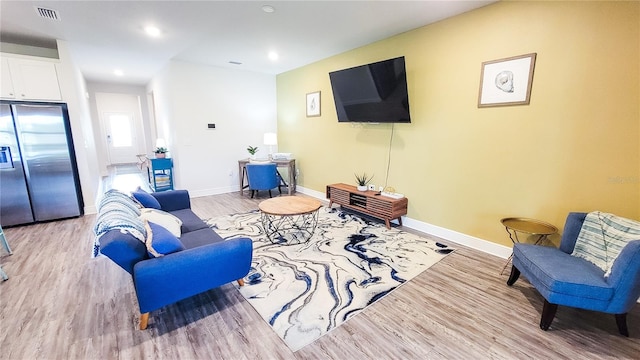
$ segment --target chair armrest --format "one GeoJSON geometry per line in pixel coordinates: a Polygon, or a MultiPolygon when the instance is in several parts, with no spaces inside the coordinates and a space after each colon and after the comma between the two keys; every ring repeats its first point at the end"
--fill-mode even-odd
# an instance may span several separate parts
{"type": "Polygon", "coordinates": [[[150,259],[138,262],[134,267],[134,274],[133,278],[141,313],[145,313],[244,277],[250,270],[252,258],[252,240],[247,238],[238,238],[181,251],[157,258],[150,259]]]}
{"type": "Polygon", "coordinates": [[[587,214],[582,212],[570,212],[567,217],[564,228],[560,245],[560,250],[570,255],[574,250],[575,244],[587,214]]]}
{"type": "Polygon", "coordinates": [[[640,295],[640,239],[631,241],[624,247],[612,265],[611,272],[607,280],[610,285],[615,288],[614,298],[609,306],[610,313],[626,313],[636,302],[640,295]]]}
{"type": "Polygon", "coordinates": [[[155,192],[151,194],[159,202],[161,206],[161,210],[169,212],[179,210],[186,209],[190,209],[190,201],[189,194],[187,190],[168,190],[170,191],[159,192],[155,192]]]}

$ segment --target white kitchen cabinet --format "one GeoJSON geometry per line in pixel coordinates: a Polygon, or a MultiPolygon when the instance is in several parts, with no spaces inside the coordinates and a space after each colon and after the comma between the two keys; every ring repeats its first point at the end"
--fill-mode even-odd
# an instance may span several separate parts
{"type": "Polygon", "coordinates": [[[44,61],[20,58],[2,57],[2,72],[0,80],[2,84],[2,88],[1,97],[8,98],[19,100],[29,100],[60,101],[62,100],[55,63],[51,61],[44,61]]]}
{"type": "Polygon", "coordinates": [[[15,94],[13,82],[10,71],[8,59],[4,58],[0,58],[0,62],[1,66],[0,71],[0,98],[8,98],[13,99],[15,98],[15,94]]]}

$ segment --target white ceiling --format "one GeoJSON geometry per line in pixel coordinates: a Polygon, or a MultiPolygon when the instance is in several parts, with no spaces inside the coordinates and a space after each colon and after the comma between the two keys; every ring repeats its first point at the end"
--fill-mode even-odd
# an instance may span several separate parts
{"type": "Polygon", "coordinates": [[[76,63],[88,81],[145,84],[171,59],[271,74],[278,74],[413,29],[493,3],[496,0],[443,1],[173,1],[15,1],[1,0],[0,5],[0,41],[53,47],[56,39],[65,40],[76,63]],[[37,14],[36,6],[58,11],[60,21],[42,18],[37,14]],[[142,28],[150,23],[161,29],[162,37],[153,39],[147,36],[142,28]],[[276,61],[268,60],[268,51],[277,51],[280,58],[276,61]],[[264,4],[272,5],[276,11],[268,14],[262,10],[264,4]],[[118,67],[125,75],[117,78],[112,72],[118,67]],[[230,61],[242,62],[234,66],[230,61]]]}

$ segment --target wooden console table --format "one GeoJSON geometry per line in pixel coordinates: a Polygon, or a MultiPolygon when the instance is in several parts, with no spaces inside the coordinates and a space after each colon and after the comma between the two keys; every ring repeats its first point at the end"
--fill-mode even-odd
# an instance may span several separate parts
{"type": "MultiPolygon", "coordinates": [[[[284,167],[288,168],[288,184],[286,184],[288,191],[288,195],[294,195],[296,188],[296,179],[295,181],[296,170],[295,159],[291,159],[287,160],[273,160],[269,162],[276,163],[277,167],[284,167]]],[[[248,180],[246,183],[247,185],[245,185],[246,172],[246,165],[251,161],[248,159],[238,160],[238,171],[239,177],[240,191],[241,197],[243,194],[243,190],[248,187],[248,180]]]]}
{"type": "Polygon", "coordinates": [[[399,224],[402,225],[402,216],[407,214],[408,199],[405,197],[398,199],[383,196],[375,191],[358,191],[356,187],[351,185],[339,183],[326,186],[326,197],[330,200],[329,207],[334,203],[341,205],[342,207],[366,214],[376,218],[383,219],[387,228],[391,229],[390,222],[392,220],[397,219],[399,224]]]}

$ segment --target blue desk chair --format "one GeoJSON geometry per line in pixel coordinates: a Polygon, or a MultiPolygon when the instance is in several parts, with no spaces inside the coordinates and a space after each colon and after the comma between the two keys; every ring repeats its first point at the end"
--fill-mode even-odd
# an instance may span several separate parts
{"type": "Polygon", "coordinates": [[[269,196],[272,197],[271,189],[278,188],[281,195],[281,190],[280,186],[281,180],[277,171],[277,166],[275,163],[257,164],[250,164],[252,163],[246,165],[247,177],[249,185],[249,190],[251,190],[251,198],[253,198],[255,192],[267,190],[269,191],[269,196]]]}

